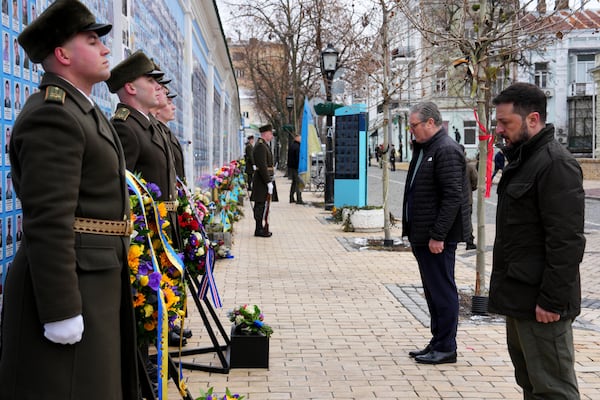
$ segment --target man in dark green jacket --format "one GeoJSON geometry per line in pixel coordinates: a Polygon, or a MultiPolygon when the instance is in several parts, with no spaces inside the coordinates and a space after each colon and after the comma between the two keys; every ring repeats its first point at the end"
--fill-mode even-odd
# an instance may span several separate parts
{"type": "Polygon", "coordinates": [[[499,94],[493,101],[496,106],[497,132],[506,142],[505,154],[509,161],[505,168],[498,187],[498,202],[492,273],[490,287],[489,310],[506,316],[508,349],[513,363],[517,382],[523,389],[525,399],[580,399],[574,367],[574,354],[572,322],[579,313],[581,300],[579,267],[585,247],[584,229],[584,194],[581,168],[574,158],[554,137],[554,127],[546,122],[546,96],[536,85],[517,82],[499,94]]]}

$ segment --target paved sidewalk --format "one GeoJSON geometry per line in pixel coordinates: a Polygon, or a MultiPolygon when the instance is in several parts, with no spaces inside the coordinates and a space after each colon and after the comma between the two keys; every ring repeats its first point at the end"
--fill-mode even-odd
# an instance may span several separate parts
{"type": "MultiPolygon", "coordinates": [[[[220,394],[227,388],[246,396],[246,400],[329,399],[522,399],[513,376],[513,370],[506,348],[503,322],[490,319],[461,319],[458,334],[458,363],[438,366],[419,365],[407,356],[408,351],[425,345],[430,335],[422,297],[417,264],[410,252],[350,251],[342,244],[352,238],[383,237],[383,233],[367,234],[343,232],[341,226],[325,221],[330,214],[317,206],[273,203],[270,215],[272,238],[254,238],[251,205],[247,200],[244,209],[246,216],[235,225],[233,259],[217,260],[215,276],[225,307],[217,311],[224,326],[229,327],[226,315],[227,310],[244,303],[259,305],[275,332],[270,340],[270,369],[232,369],[229,374],[223,374],[184,370],[187,386],[194,397],[211,386],[220,394]]],[[[584,305],[587,304],[575,330],[576,366],[582,399],[600,399],[600,313],[594,299],[598,299],[600,239],[597,232],[590,232],[582,273],[584,305]]],[[[462,244],[457,252],[456,279],[460,290],[471,293],[475,282],[475,251],[466,252],[462,244]]],[[[186,322],[195,333],[185,348],[204,346],[208,343],[206,332],[196,311],[191,303],[190,318],[186,322]]],[[[288,199],[289,180],[278,176],[279,198],[288,199]]],[[[324,198],[305,192],[304,201],[322,203],[324,198]]],[[[493,226],[489,226],[486,238],[488,250],[493,242],[493,226]]],[[[200,355],[196,361],[214,360],[214,355],[200,355]]],[[[487,266],[491,270],[491,251],[486,254],[487,266]]],[[[180,398],[172,386],[169,398],[180,398]]],[[[396,228],[392,235],[401,236],[396,228]]]]}

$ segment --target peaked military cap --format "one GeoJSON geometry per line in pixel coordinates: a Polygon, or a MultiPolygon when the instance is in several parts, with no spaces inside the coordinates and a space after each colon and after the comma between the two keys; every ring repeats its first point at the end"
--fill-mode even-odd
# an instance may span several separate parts
{"type": "Polygon", "coordinates": [[[108,24],[97,23],[94,15],[80,1],[74,0],[58,0],[53,3],[42,13],[24,29],[18,37],[18,41],[32,61],[36,63],[42,62],[47,56],[53,52],[55,48],[60,46],[77,33],[87,31],[95,31],[99,36],[103,36],[110,32],[112,25],[108,24]]]}
{"type": "Polygon", "coordinates": [[[114,93],[124,86],[126,83],[131,82],[144,75],[153,77],[157,79],[161,78],[164,74],[164,73],[156,69],[154,62],[149,59],[142,51],[138,50],[115,66],[111,71],[111,76],[106,82],[111,93],[114,93]]]}
{"type": "MultiPolygon", "coordinates": [[[[172,80],[170,79],[166,79],[164,75],[163,77],[157,79],[158,83],[159,83],[164,86],[165,85],[169,84],[172,80]]],[[[153,60],[154,65],[154,69],[162,72],[162,70],[158,64],[154,61],[153,60]]]]}
{"type": "Polygon", "coordinates": [[[272,131],[272,126],[269,124],[265,125],[264,125],[260,127],[259,128],[259,132],[262,133],[268,131],[272,131]]]}

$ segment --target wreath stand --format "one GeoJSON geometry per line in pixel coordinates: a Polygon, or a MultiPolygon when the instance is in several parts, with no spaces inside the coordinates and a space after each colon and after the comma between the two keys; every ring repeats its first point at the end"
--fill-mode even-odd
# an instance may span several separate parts
{"type": "Polygon", "coordinates": [[[185,276],[192,297],[200,314],[213,346],[168,352],[170,355],[180,358],[180,365],[186,369],[227,374],[230,368],[229,360],[226,355],[230,344],[230,340],[217,315],[213,307],[206,297],[200,299],[199,294],[201,285],[197,278],[189,274],[186,269],[185,276]],[[219,359],[221,367],[190,362],[181,361],[181,357],[207,353],[216,353],[219,359]],[[216,333],[218,333],[225,343],[220,345],[220,340],[216,333]],[[213,329],[213,323],[216,328],[218,332],[213,329]]]}
{"type": "MultiPolygon", "coordinates": [[[[156,400],[157,398],[154,391],[152,380],[148,373],[141,351],[138,348],[138,367],[142,398],[148,400],[156,400]]],[[[182,389],[180,385],[180,380],[177,366],[169,354],[167,357],[168,375],[174,382],[183,400],[194,400],[191,394],[187,388],[182,389]]],[[[154,355],[149,357],[156,360],[156,355],[154,355]]]]}

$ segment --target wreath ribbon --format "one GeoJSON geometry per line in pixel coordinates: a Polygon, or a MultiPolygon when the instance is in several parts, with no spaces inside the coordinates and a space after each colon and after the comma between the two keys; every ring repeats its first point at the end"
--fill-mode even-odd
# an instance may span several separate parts
{"type": "MultiPolygon", "coordinates": [[[[157,347],[158,385],[158,390],[159,400],[168,399],[168,393],[167,386],[168,382],[168,369],[167,365],[168,351],[167,343],[168,327],[168,312],[166,306],[164,294],[159,284],[157,291],[158,304],[157,347]]],[[[144,220],[148,227],[148,217],[145,210],[143,193],[147,196],[154,202],[148,190],[130,171],[126,171],[126,178],[128,186],[133,192],[138,199],[144,220]]],[[[159,263],[152,245],[152,240],[148,231],[146,238],[151,257],[151,260],[154,271],[162,274],[159,263]]],[[[155,214],[159,211],[154,209],[155,214]]],[[[157,226],[160,231],[160,225],[157,226]]]]}
{"type": "Polygon", "coordinates": [[[484,133],[484,135],[478,135],[478,139],[481,141],[487,141],[487,153],[485,177],[486,179],[486,184],[485,199],[490,197],[492,182],[492,174],[493,152],[493,135],[489,134],[485,126],[480,122],[477,111],[478,110],[474,109],[474,115],[480,131],[484,133]]]}

